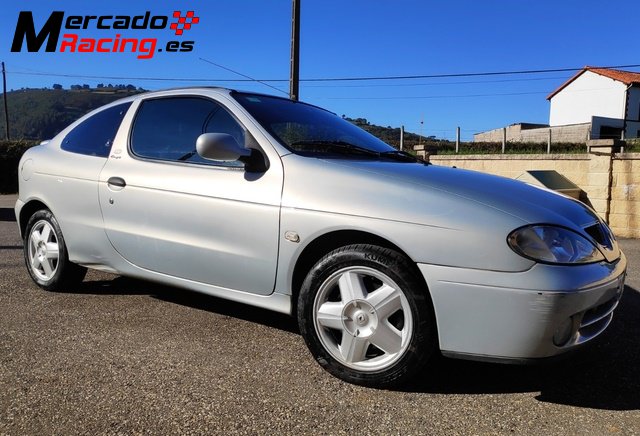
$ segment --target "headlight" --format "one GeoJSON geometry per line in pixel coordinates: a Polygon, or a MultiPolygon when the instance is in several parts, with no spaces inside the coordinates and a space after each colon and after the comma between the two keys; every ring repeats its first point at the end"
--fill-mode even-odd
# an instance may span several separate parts
{"type": "Polygon", "coordinates": [[[594,244],[582,236],[575,232],[565,228],[547,225],[535,225],[521,228],[514,231],[509,235],[507,240],[509,245],[516,253],[536,261],[558,264],[579,264],[590,263],[604,260],[604,257],[594,244]]]}

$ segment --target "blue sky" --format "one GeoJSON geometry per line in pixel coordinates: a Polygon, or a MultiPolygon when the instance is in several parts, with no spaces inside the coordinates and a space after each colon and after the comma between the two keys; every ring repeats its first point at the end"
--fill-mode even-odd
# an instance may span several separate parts
{"type": "MultiPolygon", "coordinates": [[[[597,1],[451,0],[446,2],[418,0],[302,0],[300,78],[395,76],[570,68],[588,65],[640,65],[635,1],[597,1]]],[[[8,88],[50,87],[57,82],[67,87],[72,84],[129,83],[149,89],[196,85],[204,82],[99,79],[54,76],[59,75],[211,79],[208,84],[278,94],[260,83],[228,81],[243,78],[201,60],[200,57],[258,79],[289,79],[291,0],[134,1],[91,2],[74,0],[5,2],[0,19],[0,59],[6,63],[8,88]],[[152,59],[141,60],[131,53],[34,53],[9,51],[20,10],[32,10],[38,30],[54,10],[64,11],[66,15],[141,15],[147,10],[156,15],[170,15],[175,10],[194,10],[201,20],[182,36],[172,36],[169,30],[141,31],[120,31],[124,37],[157,37],[161,44],[170,39],[196,41],[191,53],[156,53],[152,59]]],[[[407,130],[439,137],[454,138],[456,125],[461,127],[464,140],[471,138],[472,133],[518,122],[548,122],[548,103],[545,97],[572,75],[572,72],[501,76],[354,82],[301,82],[300,99],[348,116],[366,118],[372,123],[395,126],[404,125],[407,130]]],[[[91,28],[76,32],[82,37],[113,38],[116,31],[91,28]]],[[[269,83],[288,92],[288,82],[269,83]]]]}

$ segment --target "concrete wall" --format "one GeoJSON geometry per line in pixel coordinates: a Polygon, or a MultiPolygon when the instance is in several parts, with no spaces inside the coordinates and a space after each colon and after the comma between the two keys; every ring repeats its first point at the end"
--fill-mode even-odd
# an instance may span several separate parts
{"type": "Polygon", "coordinates": [[[597,213],[609,222],[615,234],[620,237],[640,238],[640,153],[613,154],[604,149],[593,149],[597,152],[586,154],[515,155],[440,155],[430,156],[430,161],[436,165],[452,166],[489,173],[515,179],[527,170],[555,170],[566,177],[585,191],[588,200],[597,213]]]}
{"type": "MultiPolygon", "coordinates": [[[[551,139],[552,143],[577,143],[584,142],[590,138],[591,123],[546,127],[526,129],[517,124],[506,127],[507,131],[507,142],[524,142],[547,143],[549,138],[549,130],[551,130],[551,139]]],[[[503,129],[499,128],[490,131],[474,134],[474,142],[502,142],[503,138],[503,129]]]]}
{"type": "MultiPolygon", "coordinates": [[[[503,128],[499,128],[488,131],[474,134],[473,142],[502,142],[504,133],[503,132],[503,128]]],[[[516,124],[505,127],[506,131],[506,138],[507,142],[515,142],[520,140],[521,128],[521,124],[516,124]]]]}
{"type": "Polygon", "coordinates": [[[623,83],[600,75],[587,70],[557,94],[550,99],[550,125],[555,126],[571,124],[586,123],[591,121],[592,116],[598,116],[621,119],[625,119],[626,90],[627,86],[623,83]]]}
{"type": "Polygon", "coordinates": [[[536,129],[522,130],[521,135],[521,142],[548,142],[549,130],[551,130],[551,139],[552,143],[578,143],[587,141],[590,137],[591,124],[572,124],[574,125],[555,126],[547,128],[540,128],[536,129]]]}
{"type": "Polygon", "coordinates": [[[609,222],[616,235],[640,238],[640,153],[629,153],[620,155],[613,160],[613,178],[612,183],[610,213],[609,222]]]}

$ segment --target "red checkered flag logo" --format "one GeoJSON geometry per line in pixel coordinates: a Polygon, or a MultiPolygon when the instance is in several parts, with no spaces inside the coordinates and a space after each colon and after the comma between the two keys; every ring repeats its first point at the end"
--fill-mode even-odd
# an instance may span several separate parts
{"type": "Polygon", "coordinates": [[[182,35],[185,30],[190,30],[192,25],[199,23],[199,17],[195,16],[194,11],[187,11],[185,16],[182,16],[181,11],[173,11],[173,17],[177,18],[177,22],[171,22],[170,29],[175,31],[175,35],[182,35]]]}

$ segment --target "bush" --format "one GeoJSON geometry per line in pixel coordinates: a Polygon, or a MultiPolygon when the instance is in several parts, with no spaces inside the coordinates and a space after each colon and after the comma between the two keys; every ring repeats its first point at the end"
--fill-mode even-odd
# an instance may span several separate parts
{"type": "MultiPolygon", "coordinates": [[[[459,154],[502,154],[502,142],[460,142],[459,154]]],[[[547,154],[547,143],[507,142],[505,149],[505,154],[547,154]]],[[[551,153],[555,154],[560,153],[586,153],[586,147],[585,143],[552,143],[551,149],[551,153]]],[[[437,154],[455,154],[455,142],[449,142],[436,145],[437,154]]]]}
{"type": "Polygon", "coordinates": [[[18,190],[18,167],[20,159],[24,152],[29,148],[37,144],[37,141],[0,141],[0,194],[7,194],[16,193],[18,190]]]}
{"type": "Polygon", "coordinates": [[[625,142],[624,151],[627,152],[637,153],[640,152],[640,138],[637,138],[633,139],[627,139],[625,142]]]}

